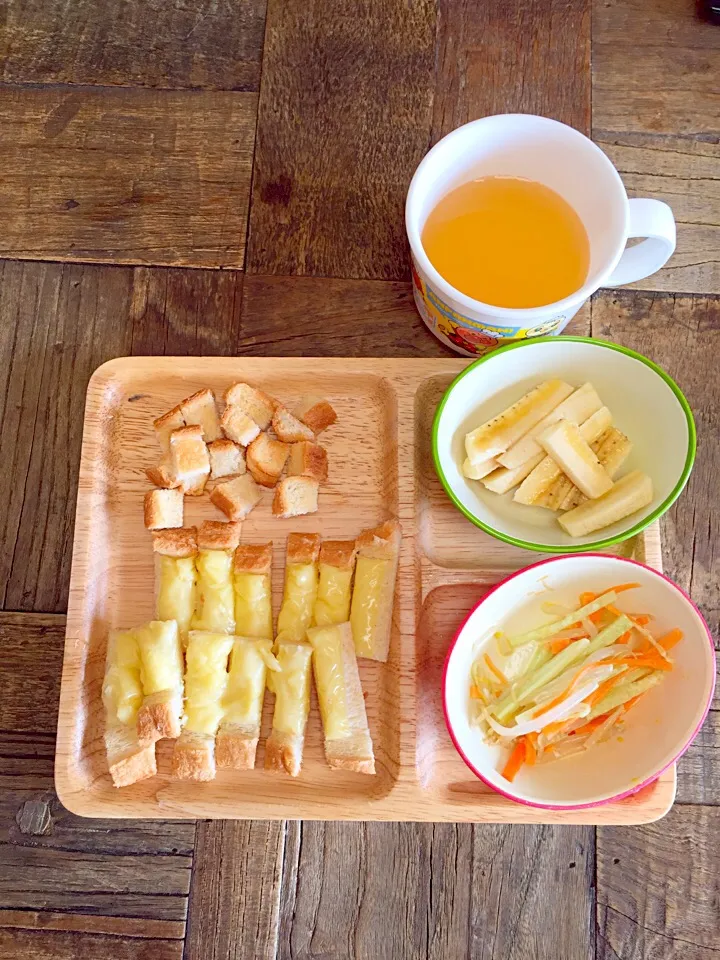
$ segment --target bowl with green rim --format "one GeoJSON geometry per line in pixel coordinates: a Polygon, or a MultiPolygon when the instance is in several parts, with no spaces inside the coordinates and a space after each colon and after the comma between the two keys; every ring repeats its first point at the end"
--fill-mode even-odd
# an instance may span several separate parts
{"type": "Polygon", "coordinates": [[[437,408],[432,431],[432,450],[436,472],[451,501],[473,524],[501,541],[534,551],[561,554],[600,550],[632,538],[665,513],[681,493],[692,470],[696,449],[696,432],[691,408],[679,387],[664,370],[643,355],[617,344],[581,337],[559,336],[522,340],[492,352],[470,364],[450,385],[437,408]],[[502,495],[487,490],[481,481],[465,478],[462,467],[466,456],[464,435],[500,413],[541,382],[559,378],[576,389],[589,381],[613,415],[613,424],[631,440],[633,448],[614,479],[638,469],[651,477],[654,497],[647,507],[596,532],[574,539],[557,522],[558,513],[538,506],[528,506],[513,501],[514,490],[502,495]]]}

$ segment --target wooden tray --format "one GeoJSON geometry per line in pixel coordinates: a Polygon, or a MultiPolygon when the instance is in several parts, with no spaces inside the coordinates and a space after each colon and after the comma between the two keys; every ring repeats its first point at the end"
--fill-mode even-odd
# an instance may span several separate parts
{"type": "MultiPolygon", "coordinates": [[[[496,541],[474,527],[449,502],[435,476],[429,446],[431,420],[442,391],[466,364],[463,360],[282,359],[160,358],[121,358],[101,366],[88,385],[55,766],[57,794],[69,810],[87,816],[161,818],[286,818],[631,824],[656,820],[669,810],[675,794],[675,769],[630,799],[590,810],[553,812],[513,803],[488,789],[470,773],[456,753],[444,726],[440,698],[440,673],[448,644],[465,613],[494,582],[541,557],[496,541]],[[244,524],[242,537],[250,542],[274,539],[274,609],[277,614],[282,587],[285,537],[292,530],[316,531],[327,537],[349,537],[393,514],[400,518],[404,532],[389,663],[359,662],[377,761],[376,777],[330,771],[324,762],[318,704],[312,702],[302,774],[297,780],[263,771],[264,744],[272,714],[267,702],[256,771],[219,771],[215,782],[200,784],[172,781],[169,776],[171,742],[158,743],[158,777],[119,791],[112,786],[104,755],[101,692],[107,630],[139,623],[153,617],[153,555],[142,517],[142,497],[148,486],[143,469],[158,460],[151,420],[195,390],[210,385],[219,396],[235,380],[247,380],[291,404],[309,389],[330,397],[338,412],[338,423],[322,437],[329,453],[330,481],[322,490],[319,514],[282,522],[271,516],[269,493],[244,524]]],[[[658,528],[624,546],[625,552],[659,568],[661,555],[658,528]]],[[[207,497],[186,503],[186,523],[219,516],[207,497]]]]}

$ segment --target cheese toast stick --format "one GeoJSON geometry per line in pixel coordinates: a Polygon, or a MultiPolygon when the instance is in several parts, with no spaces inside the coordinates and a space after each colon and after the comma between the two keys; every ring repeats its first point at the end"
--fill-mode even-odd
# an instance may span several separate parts
{"type": "Polygon", "coordinates": [[[279,669],[272,652],[272,638],[234,637],[233,642],[223,720],[217,738],[217,762],[219,766],[241,770],[254,769],[257,745],[259,738],[268,667],[273,671],[279,669]]]}
{"type": "Polygon", "coordinates": [[[272,542],[260,545],[240,545],[235,552],[233,563],[233,578],[235,602],[235,634],[244,637],[258,637],[272,640],[273,634],[271,582],[272,550],[272,542]]]}
{"type": "Polygon", "coordinates": [[[176,738],[180,735],[183,704],[183,659],[177,621],[153,621],[135,630],[141,661],[141,675],[144,698],[137,715],[137,731],[141,742],[151,742],[163,738],[176,738]]]}
{"type": "Polygon", "coordinates": [[[191,629],[234,634],[235,630],[235,604],[231,570],[234,550],[238,547],[241,526],[240,522],[228,522],[206,521],[197,530],[198,555],[196,562],[198,575],[195,612],[191,621],[191,629]]]}
{"type": "Polygon", "coordinates": [[[352,582],[357,550],[355,540],[348,541],[324,541],[320,549],[319,562],[319,579],[317,596],[314,607],[313,622],[319,626],[347,622],[350,617],[352,582]]]}
{"type": "Polygon", "coordinates": [[[215,750],[215,738],[223,713],[223,700],[228,680],[227,665],[234,638],[228,634],[203,631],[190,631],[186,653],[185,692],[185,723],[182,733],[175,745],[172,760],[172,774],[179,779],[205,781],[214,779],[216,771],[215,750]]]}
{"type": "Polygon", "coordinates": [[[292,533],[288,536],[284,596],[278,622],[275,649],[281,672],[273,675],[269,686],[276,696],[273,717],[273,727],[266,745],[265,769],[284,770],[296,777],[301,769],[304,744],[304,735],[309,707],[310,662],[312,650],[305,642],[306,631],[311,624],[318,588],[318,559],[320,551],[320,535],[292,533]]]}
{"type": "Polygon", "coordinates": [[[196,590],[197,578],[196,565],[197,550],[196,527],[158,530],[153,533],[153,548],[155,555],[156,617],[160,620],[177,620],[183,650],[187,644],[187,637],[196,602],[196,590]]]}
{"type": "Polygon", "coordinates": [[[133,630],[122,631],[116,630],[109,633],[105,673],[102,694],[106,723],[104,736],[109,769],[115,787],[122,787],[153,776],[156,772],[155,743],[140,743],[137,731],[137,715],[143,699],[141,679],[141,663],[137,639],[133,630]]]}
{"type": "Polygon", "coordinates": [[[281,671],[273,675],[272,686],[275,696],[272,731],[266,743],[265,768],[272,770],[284,770],[292,776],[297,776],[301,771],[305,731],[309,710],[312,648],[308,643],[289,640],[278,640],[276,648],[276,657],[281,671]]]}
{"type": "Polygon", "coordinates": [[[277,639],[288,639],[299,642],[304,640],[307,629],[311,626],[318,585],[318,561],[321,538],[316,534],[290,533],[287,540],[285,579],[283,599],[277,625],[277,639]]]}
{"type": "Polygon", "coordinates": [[[350,617],[356,653],[360,656],[385,662],[388,657],[392,623],[393,601],[398,566],[401,537],[401,529],[398,520],[390,520],[375,528],[363,532],[357,540],[358,551],[350,617]]]}
{"type": "Polygon", "coordinates": [[[368,726],[364,698],[361,684],[350,623],[311,628],[306,635],[313,648],[313,669],[325,736],[325,757],[331,768],[370,774],[375,772],[373,748],[368,726]]]}

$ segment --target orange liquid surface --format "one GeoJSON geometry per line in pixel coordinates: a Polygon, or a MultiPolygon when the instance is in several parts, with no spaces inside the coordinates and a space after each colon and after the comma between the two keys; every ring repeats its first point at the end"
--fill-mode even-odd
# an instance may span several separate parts
{"type": "Polygon", "coordinates": [[[496,306],[512,308],[536,307],[556,302],[578,290],[587,278],[590,256],[589,241],[584,225],[573,208],[553,190],[537,182],[511,177],[494,176],[482,178],[462,185],[443,197],[429,215],[422,233],[422,244],[432,264],[445,280],[458,290],[474,299],[496,306]]]}

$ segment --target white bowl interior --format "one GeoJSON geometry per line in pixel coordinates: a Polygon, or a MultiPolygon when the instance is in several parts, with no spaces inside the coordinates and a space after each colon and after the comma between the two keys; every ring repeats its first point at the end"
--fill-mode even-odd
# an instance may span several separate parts
{"type": "Polygon", "coordinates": [[[439,422],[437,438],[438,458],[447,482],[464,509],[491,529],[508,537],[538,545],[547,545],[550,550],[582,546],[589,548],[603,540],[619,537],[652,513],[670,496],[682,475],[690,443],[688,424],[682,405],[668,383],[651,367],[635,358],[596,342],[554,340],[545,342],[529,342],[520,349],[495,352],[456,383],[448,397],[439,422]],[[655,497],[647,509],[583,538],[572,538],[559,526],[555,512],[512,502],[513,492],[501,496],[488,491],[481,482],[466,479],[461,470],[465,455],[465,434],[502,411],[539,382],[558,377],[577,387],[590,380],[613,415],[614,423],[635,445],[619,476],[638,468],[651,476],[655,497]]]}
{"type": "Polygon", "coordinates": [[[488,783],[517,800],[551,806],[585,805],[602,802],[637,788],[658,775],[678,755],[698,730],[712,694],[715,672],[714,650],[701,616],[678,588],[659,573],[614,556],[561,557],[525,570],[487,596],[465,624],[450,655],[445,677],[444,694],[448,721],[463,755],[488,783]],[[649,612],[656,617],[651,626],[657,636],[677,626],[684,632],[684,640],[671,651],[676,667],[632,709],[621,733],[579,755],[522,769],[511,784],[498,773],[508,755],[508,749],[485,743],[478,729],[470,725],[470,667],[493,630],[500,628],[511,633],[523,632],[555,619],[540,609],[547,600],[567,605],[576,604],[581,591],[599,592],[619,582],[640,582],[640,588],[620,594],[617,606],[625,612],[649,612]]]}

